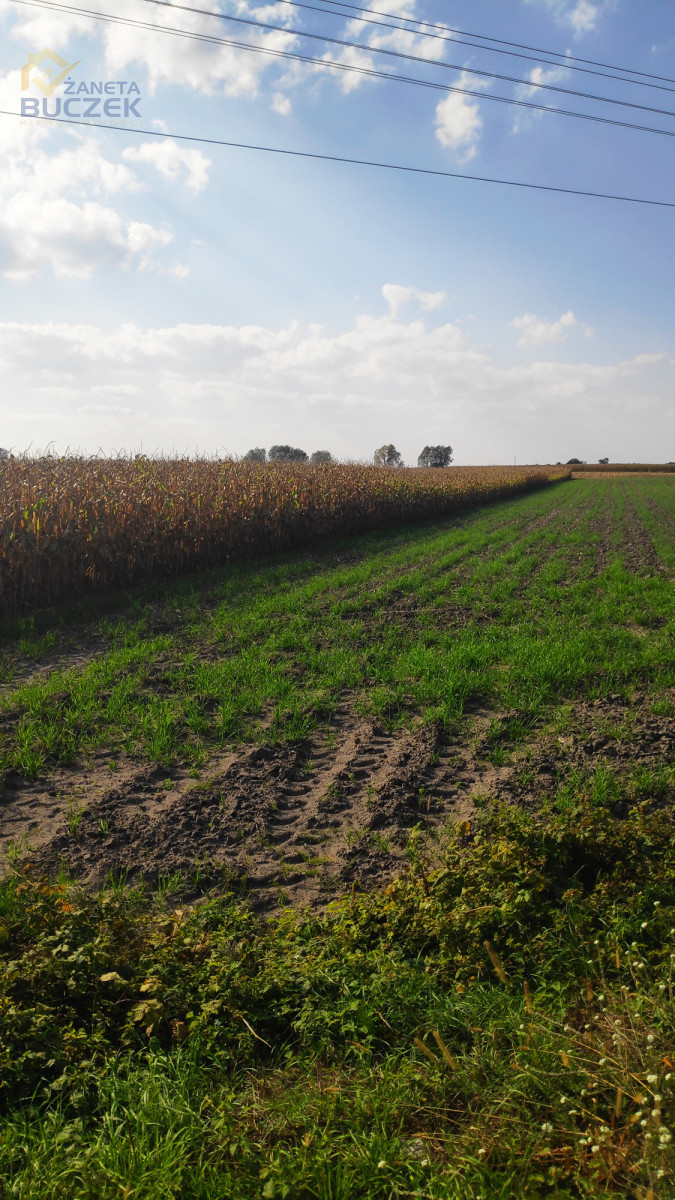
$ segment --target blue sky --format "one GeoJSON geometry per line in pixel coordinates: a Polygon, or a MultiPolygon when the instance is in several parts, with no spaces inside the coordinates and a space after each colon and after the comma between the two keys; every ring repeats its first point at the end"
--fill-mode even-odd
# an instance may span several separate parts
{"type": "MultiPolygon", "coordinates": [[[[0,0],[0,107],[18,112],[22,96],[41,98],[35,74],[22,94],[20,74],[29,54],[49,49],[74,66],[67,80],[137,82],[143,126],[152,136],[0,118],[0,359],[4,376],[0,443],[13,447],[237,453],[281,441],[359,459],[392,440],[412,463],[425,443],[452,443],[457,462],[546,462],[570,458],[662,461],[675,452],[672,292],[675,211],[172,141],[162,135],[173,132],[674,201],[671,138],[494,103],[489,95],[516,97],[675,131],[675,118],[532,89],[534,79],[675,112],[675,92],[642,87],[472,48],[273,3],[221,2],[218,10],[280,25],[285,32],[265,32],[135,0],[89,0],[89,9],[477,89],[479,98],[360,76],[0,0]],[[377,45],[455,64],[464,71],[380,57],[377,45]],[[301,28],[360,43],[359,51],[304,40],[289,30],[301,28]],[[480,80],[469,67],[512,75],[521,83],[480,80]]],[[[654,0],[639,6],[620,0],[379,0],[376,9],[675,78],[675,23],[669,3],[654,0]]]]}

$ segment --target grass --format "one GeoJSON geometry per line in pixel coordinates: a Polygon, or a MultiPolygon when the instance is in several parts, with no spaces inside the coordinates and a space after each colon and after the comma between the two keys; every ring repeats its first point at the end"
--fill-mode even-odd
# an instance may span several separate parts
{"type": "MultiPolygon", "coordinates": [[[[350,539],[321,555],[307,554],[258,563],[174,584],[161,593],[135,592],[125,613],[99,621],[87,639],[91,661],[6,685],[1,700],[0,768],[32,777],[101,746],[170,764],[178,760],[201,763],[212,750],[245,738],[302,739],[331,715],[344,692],[352,692],[357,706],[396,725],[415,713],[451,725],[473,701],[523,712],[528,721],[552,701],[642,686],[669,688],[675,680],[670,582],[664,575],[636,572],[624,556],[632,538],[622,513],[628,488],[624,481],[596,480],[561,484],[454,521],[350,539]],[[599,573],[596,546],[601,513],[619,538],[599,573]]],[[[668,540],[675,501],[671,480],[637,478],[628,485],[655,543],[668,540]]],[[[25,643],[26,630],[14,621],[5,640],[5,654],[11,662],[17,636],[25,643]]]]}
{"type": "MultiPolygon", "coordinates": [[[[407,872],[386,890],[338,898],[323,915],[295,909],[265,923],[226,893],[192,907],[176,906],[177,877],[166,874],[154,896],[115,877],[99,895],[20,870],[18,850],[0,890],[0,1199],[5,1200],[230,1200],[509,1200],[513,1198],[666,1200],[675,1193],[675,979],[674,762],[664,759],[620,769],[600,752],[592,770],[572,765],[547,787],[536,812],[484,803],[473,821],[440,833],[432,869],[421,833],[410,830],[407,872]]],[[[513,756],[542,718],[564,739],[576,737],[575,702],[620,693],[659,718],[671,717],[675,667],[671,567],[674,494],[671,480],[643,477],[566,483],[446,522],[345,540],[310,554],[286,556],[133,593],[117,614],[92,608],[85,633],[55,613],[4,627],[1,765],[30,777],[102,748],[113,772],[123,752],[165,763],[204,763],[213,749],[243,738],[297,739],[324,722],[344,697],[395,727],[419,715],[457,727],[473,702],[495,711],[479,750],[495,766],[513,756]],[[20,681],[31,637],[52,672],[20,681]],[[91,658],[63,669],[52,654],[79,654],[85,644],[91,658]]],[[[602,733],[630,744],[634,727],[630,706],[602,733]]],[[[310,872],[322,860],[319,847],[302,865],[310,872]]]]}

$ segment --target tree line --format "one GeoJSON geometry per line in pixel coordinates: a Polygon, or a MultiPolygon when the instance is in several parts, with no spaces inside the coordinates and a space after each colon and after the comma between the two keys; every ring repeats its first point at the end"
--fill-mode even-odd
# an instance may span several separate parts
{"type": "MultiPolygon", "coordinates": [[[[316,450],[310,456],[302,449],[288,445],[275,445],[267,449],[259,447],[250,449],[244,456],[244,460],[252,463],[281,462],[320,464],[332,463],[336,461],[328,450],[316,450]]],[[[447,445],[425,446],[418,457],[417,467],[426,467],[441,468],[449,466],[452,461],[453,451],[452,447],[447,445]]],[[[375,466],[386,467],[397,467],[404,466],[402,456],[393,444],[386,444],[375,450],[372,461],[375,466]]]]}

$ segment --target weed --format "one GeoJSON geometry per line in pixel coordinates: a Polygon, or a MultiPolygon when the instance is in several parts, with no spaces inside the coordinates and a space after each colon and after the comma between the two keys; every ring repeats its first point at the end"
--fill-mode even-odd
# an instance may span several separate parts
{"type": "Polygon", "coordinates": [[[496,746],[485,754],[486,759],[493,765],[497,767],[508,765],[511,761],[511,756],[509,752],[506,748],[500,746],[496,746]]]}
{"type": "Polygon", "coordinates": [[[639,764],[632,769],[630,780],[633,794],[640,799],[654,799],[663,797],[673,790],[675,783],[675,768],[671,765],[660,763],[655,766],[650,766],[639,764]]]}
{"type": "Polygon", "coordinates": [[[66,822],[69,835],[73,838],[78,837],[80,829],[81,822],[85,812],[84,807],[78,807],[74,801],[70,800],[67,805],[66,818],[66,822]]]}
{"type": "Polygon", "coordinates": [[[391,838],[376,832],[371,832],[370,837],[371,843],[382,852],[387,854],[391,852],[391,838]]]}
{"type": "Polygon", "coordinates": [[[2,853],[11,869],[16,870],[31,848],[28,844],[25,836],[21,836],[15,839],[10,839],[2,848],[2,853]]]}
{"type": "Polygon", "coordinates": [[[348,825],[344,836],[346,844],[350,846],[363,842],[367,842],[371,836],[366,828],[353,828],[348,825]]]}
{"type": "Polygon", "coordinates": [[[181,875],[178,871],[171,874],[165,874],[158,877],[156,889],[157,893],[160,897],[167,897],[179,890],[181,882],[181,875]]]}
{"type": "Polygon", "coordinates": [[[323,798],[325,803],[339,798],[340,794],[340,789],[338,781],[332,781],[327,788],[323,798]]]}

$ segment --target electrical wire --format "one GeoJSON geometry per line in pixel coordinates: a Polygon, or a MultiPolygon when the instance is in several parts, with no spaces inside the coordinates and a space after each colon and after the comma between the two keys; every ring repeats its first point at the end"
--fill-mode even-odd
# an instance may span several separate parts
{"type": "MultiPolygon", "coordinates": [[[[651,83],[641,79],[628,79],[624,76],[610,73],[606,71],[575,65],[574,57],[562,52],[552,51],[543,51],[537,55],[517,51],[466,40],[464,36],[458,38],[449,26],[435,25],[434,29],[448,29],[451,36],[422,29],[410,30],[401,25],[359,16],[353,16],[348,13],[339,12],[332,8],[325,8],[298,0],[276,0],[277,3],[282,3],[296,8],[334,16],[341,20],[349,20],[377,27],[410,33],[417,37],[424,37],[469,47],[554,67],[590,75],[645,88],[675,93],[675,88],[656,83],[651,83]],[[541,57],[541,53],[556,55],[565,61],[559,62],[541,57]]],[[[394,20],[405,21],[425,25],[425,22],[415,22],[415,18],[399,17],[389,13],[380,15],[389,17],[394,20]]],[[[376,13],[375,9],[359,8],[358,11],[376,13]]],[[[611,70],[629,70],[626,68],[611,68],[611,70]]],[[[331,3],[339,3],[339,0],[330,0],[331,3]]],[[[470,34],[466,36],[487,36],[470,34]]]]}
{"type": "Polygon", "coordinates": [[[653,127],[582,112],[543,105],[466,88],[353,65],[331,60],[321,59],[291,51],[278,50],[254,44],[142,21],[134,18],[126,18],[65,4],[55,3],[50,0],[11,0],[24,6],[42,8],[50,11],[57,10],[109,23],[149,30],[197,41],[226,46],[279,58],[374,78],[406,83],[448,93],[457,93],[475,98],[540,112],[565,116],[644,133],[655,134],[671,138],[675,136],[675,130],[653,127]]]}
{"type": "MultiPolygon", "coordinates": [[[[128,126],[116,126],[82,120],[40,116],[37,120],[66,125],[81,126],[137,135],[254,151],[322,161],[356,165],[420,175],[473,181],[517,188],[623,202],[633,204],[675,209],[675,202],[610,193],[527,182],[392,163],[262,145],[251,144],[194,135],[180,134],[156,130],[143,130],[128,126]]],[[[0,115],[22,117],[21,113],[11,110],[0,109],[0,115]]]]}
{"type": "MultiPolygon", "coordinates": [[[[215,19],[248,26],[271,32],[280,32],[349,49],[356,49],[407,61],[417,62],[432,66],[527,87],[652,113],[660,116],[675,117],[675,112],[633,102],[567,88],[549,83],[529,81],[499,73],[425,57],[382,47],[378,47],[287,26],[281,26],[251,18],[213,12],[207,9],[197,8],[169,0],[141,0],[158,7],[206,16],[215,19]]],[[[51,6],[51,0],[45,0],[47,6],[51,6]]]]}
{"type": "Polygon", "coordinates": [[[348,9],[353,11],[366,12],[422,26],[429,29],[442,30],[468,37],[476,37],[502,45],[531,51],[538,54],[546,54],[556,57],[569,57],[572,61],[605,68],[614,71],[621,71],[646,78],[667,83],[675,84],[675,79],[595,60],[591,60],[578,56],[564,55],[554,50],[547,50],[470,31],[455,29],[447,25],[428,22],[409,17],[404,17],[389,13],[384,13],[361,6],[343,2],[343,0],[329,0],[335,7],[348,9]]]}

